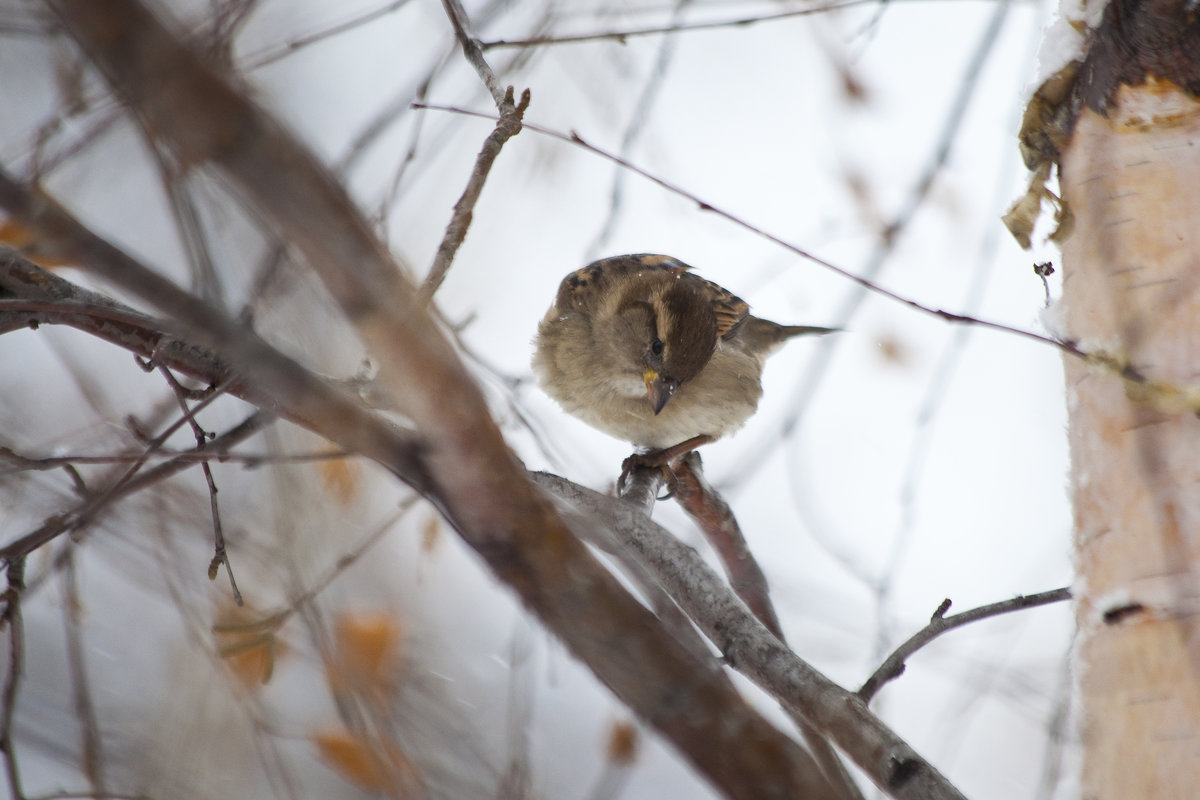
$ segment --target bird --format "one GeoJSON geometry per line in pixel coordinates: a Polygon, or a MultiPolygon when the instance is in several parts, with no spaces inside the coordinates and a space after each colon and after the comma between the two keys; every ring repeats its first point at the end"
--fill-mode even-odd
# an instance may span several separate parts
{"type": "Polygon", "coordinates": [[[835,328],[780,324],[750,315],[748,303],[720,286],[697,275],[689,265],[670,256],[658,254],[628,254],[601,259],[568,274],[560,283],[554,302],[540,322],[534,339],[533,372],[542,390],[569,413],[602,432],[629,442],[643,452],[666,451],[691,440],[701,443],[713,441],[740,429],[756,410],[762,394],[761,378],[765,359],[791,337],[836,332],[835,328]]]}

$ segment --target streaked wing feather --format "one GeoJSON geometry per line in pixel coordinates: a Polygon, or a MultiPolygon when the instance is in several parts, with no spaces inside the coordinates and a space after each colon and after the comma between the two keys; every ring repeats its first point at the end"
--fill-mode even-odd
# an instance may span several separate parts
{"type": "Polygon", "coordinates": [[[701,283],[712,298],[712,304],[717,323],[717,334],[719,338],[728,340],[741,327],[750,312],[748,303],[722,287],[691,272],[691,266],[670,256],[651,254],[639,254],[611,257],[594,262],[567,275],[560,285],[558,303],[560,308],[587,305],[587,298],[597,296],[616,275],[642,271],[658,270],[675,274],[684,279],[701,283]]]}

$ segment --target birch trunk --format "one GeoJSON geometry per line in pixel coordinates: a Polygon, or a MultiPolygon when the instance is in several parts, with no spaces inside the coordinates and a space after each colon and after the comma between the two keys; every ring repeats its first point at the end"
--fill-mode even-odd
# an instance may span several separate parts
{"type": "Polygon", "coordinates": [[[1073,358],[1066,361],[1074,501],[1079,636],[1076,653],[1084,751],[1083,798],[1194,798],[1200,786],[1200,508],[1200,298],[1200,103],[1173,83],[1152,77],[1138,86],[1122,85],[1112,95],[1104,116],[1084,106],[1060,162],[1063,198],[1074,217],[1074,230],[1063,245],[1063,303],[1067,332],[1086,352],[1106,352],[1134,371],[1122,379],[1114,369],[1095,369],[1073,358]]]}

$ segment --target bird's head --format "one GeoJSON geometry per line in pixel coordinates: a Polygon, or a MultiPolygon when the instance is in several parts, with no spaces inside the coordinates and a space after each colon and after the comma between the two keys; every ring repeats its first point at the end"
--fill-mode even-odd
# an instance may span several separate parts
{"type": "Polygon", "coordinates": [[[630,300],[618,315],[623,318],[625,348],[630,360],[639,370],[646,397],[657,416],[682,385],[696,376],[709,362],[717,344],[717,326],[710,302],[690,284],[676,283],[647,297],[630,300]]]}

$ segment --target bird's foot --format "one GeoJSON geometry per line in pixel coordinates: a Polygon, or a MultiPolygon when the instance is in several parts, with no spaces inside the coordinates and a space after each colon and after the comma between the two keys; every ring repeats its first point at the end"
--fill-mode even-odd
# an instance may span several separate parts
{"type": "Polygon", "coordinates": [[[672,465],[697,448],[714,441],[713,437],[706,435],[699,435],[669,447],[631,455],[622,462],[622,470],[616,486],[624,488],[636,469],[654,469],[661,470],[668,492],[657,500],[668,500],[674,495],[677,483],[672,465]]]}

